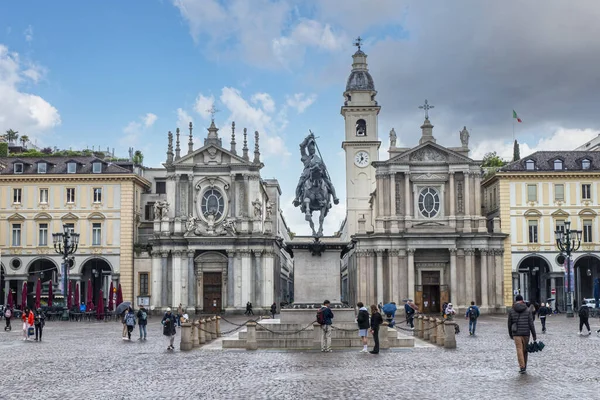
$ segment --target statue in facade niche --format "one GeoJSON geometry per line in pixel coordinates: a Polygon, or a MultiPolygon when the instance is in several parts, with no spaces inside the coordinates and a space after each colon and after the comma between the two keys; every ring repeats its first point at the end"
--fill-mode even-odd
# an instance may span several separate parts
{"type": "Polygon", "coordinates": [[[397,137],[396,133],[393,127],[389,134],[390,140],[390,147],[396,147],[397,137]]]}
{"type": "Polygon", "coordinates": [[[252,202],[252,204],[254,208],[254,216],[256,219],[260,219],[262,215],[262,204],[258,198],[256,200],[252,202]]]}
{"type": "Polygon", "coordinates": [[[154,205],[154,221],[158,220],[159,221],[167,217],[169,208],[169,203],[166,201],[156,201],[154,205]]]}
{"type": "Polygon", "coordinates": [[[460,133],[460,137],[461,143],[463,147],[468,147],[468,144],[470,135],[465,125],[460,133]]]}
{"type": "Polygon", "coordinates": [[[188,233],[193,232],[196,228],[198,220],[198,219],[191,214],[190,214],[186,222],[186,233],[188,233]]]}
{"type": "Polygon", "coordinates": [[[269,201],[267,201],[265,205],[265,219],[270,221],[273,210],[273,203],[269,201]]]}
{"type": "Polygon", "coordinates": [[[296,197],[292,204],[296,207],[300,206],[302,211],[305,215],[305,220],[308,221],[311,227],[313,237],[318,238],[323,236],[323,221],[332,205],[331,200],[333,197],[333,203],[337,205],[340,201],[337,197],[326,167],[320,156],[314,134],[311,132],[300,145],[301,159],[304,165],[304,169],[301,175],[296,191],[296,197]],[[315,227],[312,218],[313,211],[319,211],[319,230],[315,232],[315,227]],[[318,150],[319,155],[315,154],[318,150]]]}

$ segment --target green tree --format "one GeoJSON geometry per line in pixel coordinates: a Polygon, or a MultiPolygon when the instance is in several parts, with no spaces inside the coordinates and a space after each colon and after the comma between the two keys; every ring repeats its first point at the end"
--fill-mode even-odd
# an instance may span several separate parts
{"type": "Polygon", "coordinates": [[[20,138],[20,140],[22,144],[22,145],[24,148],[26,144],[30,141],[28,135],[22,135],[20,138]]]}
{"type": "Polygon", "coordinates": [[[501,167],[505,165],[507,163],[503,159],[498,156],[496,152],[488,152],[490,153],[486,153],[483,159],[482,167],[501,167]]]}
{"type": "Polygon", "coordinates": [[[18,131],[15,131],[11,129],[10,129],[8,130],[7,130],[5,135],[4,136],[5,139],[9,142],[13,142],[17,140],[19,136],[18,133],[18,131]]]}
{"type": "Polygon", "coordinates": [[[513,151],[513,161],[517,161],[520,160],[520,147],[516,139],[514,140],[513,151]]]}
{"type": "Polygon", "coordinates": [[[140,150],[136,150],[133,157],[133,161],[134,165],[142,165],[143,163],[144,156],[142,152],[140,150]]]}

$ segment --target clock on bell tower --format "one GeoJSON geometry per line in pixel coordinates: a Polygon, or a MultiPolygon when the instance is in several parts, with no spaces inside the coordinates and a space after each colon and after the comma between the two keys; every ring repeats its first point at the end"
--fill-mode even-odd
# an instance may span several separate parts
{"type": "Polygon", "coordinates": [[[374,87],[373,80],[368,70],[367,56],[361,49],[361,41],[360,37],[354,42],[358,49],[353,56],[352,70],[348,78],[344,98],[344,104],[341,108],[341,113],[345,120],[345,139],[342,146],[346,154],[346,197],[348,234],[353,235],[358,232],[358,220],[362,218],[366,219],[366,231],[373,230],[370,202],[370,195],[376,188],[375,168],[370,163],[378,160],[378,151],[381,143],[378,139],[378,115],[381,108],[375,99],[377,93],[374,87]]]}

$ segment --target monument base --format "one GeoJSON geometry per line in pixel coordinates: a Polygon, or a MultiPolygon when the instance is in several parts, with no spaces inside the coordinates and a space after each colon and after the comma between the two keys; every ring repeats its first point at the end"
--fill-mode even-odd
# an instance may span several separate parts
{"type": "MultiPolygon", "coordinates": [[[[280,313],[280,324],[301,324],[305,325],[316,321],[316,315],[319,307],[315,308],[296,308],[282,309],[280,313]]],[[[345,323],[355,323],[356,318],[354,309],[346,307],[344,308],[331,308],[334,315],[333,324],[345,323]]]]}

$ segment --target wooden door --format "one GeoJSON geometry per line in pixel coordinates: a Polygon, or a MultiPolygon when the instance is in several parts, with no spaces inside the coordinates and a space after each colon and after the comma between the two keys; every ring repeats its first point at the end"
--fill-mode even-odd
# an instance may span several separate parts
{"type": "Polygon", "coordinates": [[[436,314],[440,312],[440,289],[439,285],[424,285],[423,288],[422,300],[423,302],[423,312],[427,314],[436,314]]]}
{"type": "Polygon", "coordinates": [[[222,307],[222,274],[219,272],[205,272],[203,275],[203,293],[204,297],[203,302],[203,309],[205,313],[216,314],[220,314],[222,307]]]}

